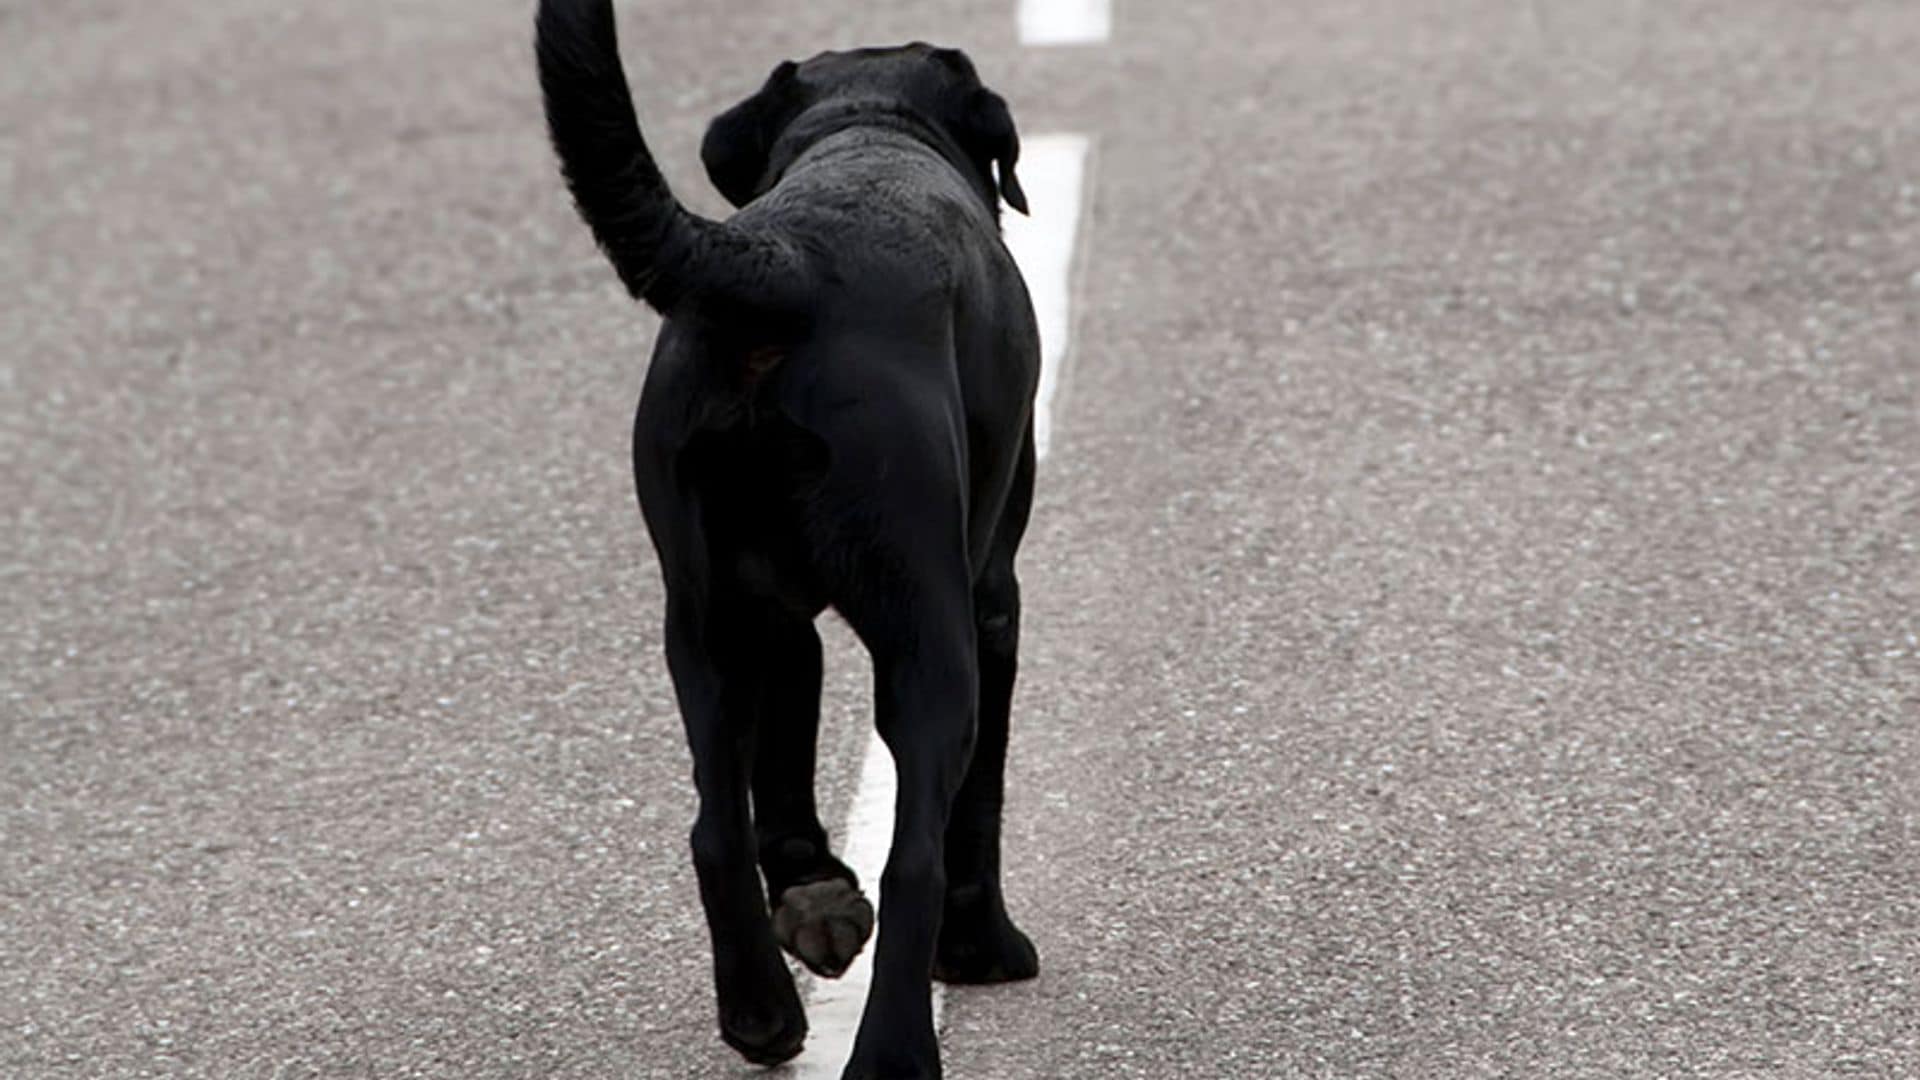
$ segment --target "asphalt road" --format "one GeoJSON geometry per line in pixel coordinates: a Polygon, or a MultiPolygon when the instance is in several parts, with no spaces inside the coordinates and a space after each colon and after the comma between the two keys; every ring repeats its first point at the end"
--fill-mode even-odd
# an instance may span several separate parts
{"type": "MultiPolygon", "coordinates": [[[[1008,858],[1011,903],[1043,953],[1038,982],[948,995],[943,1040],[950,1077],[1915,1076],[1920,1066],[1920,140],[1920,8],[1904,0],[1120,2],[1108,46],[1022,49],[1008,0],[650,2],[621,6],[626,51],[647,133],[681,193],[714,211],[694,153],[700,129],[782,58],[836,45],[921,38],[965,45],[1029,131],[1078,130],[1096,139],[1072,355],[1025,560],[1027,649],[1017,708],[1008,858]]],[[[0,1],[0,473],[6,484],[0,734],[0,1076],[750,1077],[713,1036],[706,947],[683,842],[694,799],[657,639],[662,600],[626,473],[629,413],[656,321],[624,300],[565,203],[542,137],[523,2],[0,1]]],[[[864,739],[865,668],[835,630],[823,779],[838,821],[864,739]]]]}

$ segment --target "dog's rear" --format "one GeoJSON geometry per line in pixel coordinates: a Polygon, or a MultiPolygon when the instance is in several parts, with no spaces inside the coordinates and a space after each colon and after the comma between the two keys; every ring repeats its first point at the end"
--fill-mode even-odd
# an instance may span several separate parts
{"type": "Polygon", "coordinates": [[[828,54],[778,67],[759,92],[715,121],[701,149],[711,179],[742,210],[723,223],[693,215],[670,194],[642,139],[624,80],[607,0],[542,0],[537,49],[551,133],[578,208],[630,292],[666,315],[637,414],[634,453],[638,491],[667,585],[667,651],[690,741],[701,805],[691,840],[713,944],[722,1036],[751,1060],[772,1064],[799,1051],[806,1025],[780,947],[826,977],[839,974],[863,945],[874,920],[853,873],[830,853],[811,795],[821,656],[811,620],[828,605],[845,615],[874,658],[879,729],[894,755],[902,792],[883,887],[887,907],[872,991],[847,1076],[938,1076],[926,980],[997,981],[1033,975],[1034,950],[1006,916],[998,878],[1001,777],[1018,631],[1018,587],[1012,569],[1032,490],[1031,403],[1039,356],[1031,306],[997,231],[998,200],[1026,209],[1014,171],[1019,145],[1004,102],[981,84],[964,54],[925,46],[828,54]]]}

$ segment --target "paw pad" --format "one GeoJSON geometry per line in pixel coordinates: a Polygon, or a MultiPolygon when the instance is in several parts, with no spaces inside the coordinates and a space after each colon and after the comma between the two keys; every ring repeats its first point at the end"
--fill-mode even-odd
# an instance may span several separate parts
{"type": "Polygon", "coordinates": [[[839,877],[790,887],[780,894],[772,915],[773,931],[781,946],[816,975],[833,979],[843,974],[871,936],[874,926],[874,908],[854,884],[839,877]]]}

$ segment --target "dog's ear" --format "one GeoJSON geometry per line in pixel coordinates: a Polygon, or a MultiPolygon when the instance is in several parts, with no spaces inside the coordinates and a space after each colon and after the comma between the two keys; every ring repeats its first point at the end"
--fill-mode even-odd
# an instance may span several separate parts
{"type": "Polygon", "coordinates": [[[1019,153],[1019,137],[1006,102],[1000,95],[984,87],[978,87],[968,94],[964,108],[966,115],[961,126],[966,151],[985,173],[989,161],[997,171],[999,193],[1009,206],[1024,215],[1030,213],[1027,200],[1015,171],[1019,153]]]}
{"type": "Polygon", "coordinates": [[[749,98],[718,116],[709,126],[701,146],[701,158],[714,187],[735,207],[743,206],[758,194],[774,143],[784,125],[791,119],[799,104],[797,64],[787,60],[777,66],[761,89],[749,98]]]}

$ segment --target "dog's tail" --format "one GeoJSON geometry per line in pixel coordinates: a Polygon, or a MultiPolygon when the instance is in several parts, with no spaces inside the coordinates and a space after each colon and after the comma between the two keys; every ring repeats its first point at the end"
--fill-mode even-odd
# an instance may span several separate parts
{"type": "Polygon", "coordinates": [[[610,0],[540,0],[536,16],[536,54],[551,140],[579,212],[631,295],[666,315],[691,298],[763,310],[780,306],[776,297],[793,292],[800,267],[796,253],[773,237],[756,235],[695,215],[671,193],[642,137],[619,56],[610,0]]]}

